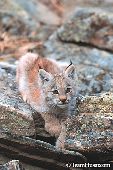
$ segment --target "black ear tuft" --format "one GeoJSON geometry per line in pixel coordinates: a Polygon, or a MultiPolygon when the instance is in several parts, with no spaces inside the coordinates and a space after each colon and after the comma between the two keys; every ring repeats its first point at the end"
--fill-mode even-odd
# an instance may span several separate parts
{"type": "Polygon", "coordinates": [[[74,64],[73,63],[71,59],[70,60],[70,65],[74,64]]]}
{"type": "Polygon", "coordinates": [[[69,78],[74,80],[77,79],[77,75],[75,67],[72,63],[72,61],[69,66],[66,68],[65,73],[68,78],[69,76],[69,78]]]}
{"type": "Polygon", "coordinates": [[[73,65],[71,58],[70,60],[70,64],[67,66],[65,70],[72,65],[73,65]]]}

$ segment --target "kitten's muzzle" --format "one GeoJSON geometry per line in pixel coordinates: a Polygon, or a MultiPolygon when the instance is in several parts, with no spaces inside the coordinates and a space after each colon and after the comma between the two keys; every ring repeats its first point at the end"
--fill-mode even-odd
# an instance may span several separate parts
{"type": "Polygon", "coordinates": [[[67,96],[63,95],[61,95],[60,94],[59,99],[63,105],[64,104],[68,102],[66,102],[67,100],[67,96]]]}

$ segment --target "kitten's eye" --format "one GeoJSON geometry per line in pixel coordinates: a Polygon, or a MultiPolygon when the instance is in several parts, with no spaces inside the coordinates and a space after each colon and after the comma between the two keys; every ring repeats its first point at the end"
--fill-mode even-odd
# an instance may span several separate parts
{"type": "Polygon", "coordinates": [[[59,94],[58,90],[53,90],[53,94],[59,94]]]}
{"type": "Polygon", "coordinates": [[[71,88],[67,88],[66,91],[66,93],[69,93],[71,90],[71,88]]]}

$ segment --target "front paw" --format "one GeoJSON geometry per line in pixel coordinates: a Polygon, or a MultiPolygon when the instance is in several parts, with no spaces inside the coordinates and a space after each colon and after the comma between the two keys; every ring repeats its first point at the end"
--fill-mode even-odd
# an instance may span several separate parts
{"type": "Polygon", "coordinates": [[[66,133],[66,129],[65,124],[63,121],[61,124],[61,131],[59,136],[56,142],[56,148],[61,150],[65,150],[65,145],[66,133]]]}
{"type": "Polygon", "coordinates": [[[59,136],[56,142],[56,149],[60,150],[64,150],[64,141],[61,140],[59,136]]]}
{"type": "Polygon", "coordinates": [[[45,123],[45,130],[53,136],[58,137],[61,131],[61,127],[57,126],[53,126],[55,125],[49,123],[45,123]]]}

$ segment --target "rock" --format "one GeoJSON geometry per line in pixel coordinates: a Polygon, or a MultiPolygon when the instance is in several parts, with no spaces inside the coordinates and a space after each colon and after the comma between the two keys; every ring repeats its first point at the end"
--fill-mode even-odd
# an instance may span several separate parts
{"type": "Polygon", "coordinates": [[[96,48],[87,46],[83,46],[68,42],[62,41],[58,38],[58,32],[55,32],[49,39],[45,44],[46,50],[46,54],[44,54],[50,58],[53,58],[59,61],[67,62],[70,63],[70,58],[75,65],[77,70],[79,82],[79,90],[82,95],[89,94],[93,94],[108,91],[113,91],[113,73],[112,75],[113,69],[113,54],[105,51],[104,50],[100,50],[96,48]]]}
{"type": "Polygon", "coordinates": [[[30,27],[30,23],[33,28],[33,26],[37,27],[39,23],[37,22],[41,22],[45,24],[59,25],[61,21],[60,17],[58,17],[58,15],[53,12],[55,11],[50,10],[47,6],[40,2],[36,0],[31,0],[27,2],[28,1],[22,0],[19,1],[13,0],[11,2],[8,0],[2,0],[4,1],[0,2],[0,11],[6,11],[7,13],[11,13],[15,16],[19,16],[21,19],[21,20],[25,19],[27,23],[30,27]],[[47,14],[49,15],[46,15],[47,14]]]}
{"type": "MultiPolygon", "coordinates": [[[[38,170],[44,170],[39,168],[49,169],[53,169],[53,166],[55,170],[60,169],[68,169],[66,168],[68,164],[75,161],[76,159],[76,163],[83,163],[87,162],[86,158],[82,154],[71,151],[67,151],[57,150],[54,146],[42,141],[33,139],[28,137],[18,137],[17,135],[13,135],[4,131],[1,131],[0,129],[0,151],[6,156],[14,159],[14,158],[22,162],[22,165],[27,169],[33,170],[37,169],[34,167],[37,167],[38,170]],[[23,163],[27,163],[31,165],[33,166],[27,166],[24,164],[23,163]],[[10,156],[9,154],[10,151],[10,156]]],[[[72,167],[70,167],[70,170],[74,168],[72,167]]],[[[78,170],[78,168],[75,168],[75,170],[78,170]]],[[[79,170],[83,170],[82,168],[79,170]]]]}
{"type": "MultiPolygon", "coordinates": [[[[98,151],[101,155],[104,151],[105,152],[104,156],[101,156],[100,160],[108,161],[113,159],[113,145],[112,147],[113,139],[113,129],[112,125],[113,119],[113,93],[102,93],[99,95],[81,97],[83,96],[79,95],[77,99],[77,115],[70,118],[66,121],[66,137],[64,142],[65,144],[65,149],[81,151],[90,161],[90,157],[88,157],[88,154],[97,155],[98,151]]],[[[13,144],[14,140],[17,143],[16,148],[20,147],[18,142],[20,142],[22,145],[21,138],[24,143],[25,141],[24,149],[26,144],[25,139],[24,141],[25,136],[33,136],[34,134],[47,137],[49,136],[44,129],[44,122],[39,113],[34,110],[26,103],[22,100],[18,91],[17,86],[15,80],[15,67],[11,68],[10,65],[4,65],[1,65],[0,94],[0,110],[1,108],[0,117],[0,132],[1,130],[0,139],[0,147],[2,147],[4,152],[4,147],[2,143],[2,140],[7,142],[7,141],[13,144]],[[19,141],[17,142],[16,137],[19,141]],[[34,122],[33,120],[34,117],[34,122]]],[[[38,141],[26,138],[26,140],[30,141],[35,143],[38,141]]],[[[42,147],[43,141],[38,142],[42,147]]],[[[55,147],[51,145],[48,145],[54,148],[55,150],[55,147]]],[[[13,149],[14,153],[15,151],[14,147],[13,149]]],[[[7,148],[8,150],[8,145],[7,148]]],[[[36,150],[36,145],[35,148],[36,150]]]]}
{"type": "Polygon", "coordinates": [[[16,134],[20,136],[34,136],[37,132],[39,136],[40,135],[49,136],[48,133],[45,132],[44,127],[44,122],[39,113],[38,113],[34,110],[26,103],[23,101],[18,91],[18,90],[15,78],[16,77],[15,72],[15,67],[10,67],[10,64],[0,64],[0,111],[1,109],[0,116],[0,128],[1,128],[13,134],[16,134]],[[35,124],[34,123],[33,117],[37,118],[35,124]]]}
{"type": "MultiPolygon", "coordinates": [[[[4,39],[7,45],[6,39],[7,41],[7,38],[10,38],[11,42],[16,38],[17,40],[19,39],[23,39],[24,41],[22,41],[20,46],[24,47],[23,46],[24,42],[26,42],[25,39],[35,43],[37,42],[35,41],[45,41],[57,27],[61,22],[61,17],[58,16],[53,9],[50,9],[47,4],[43,4],[43,2],[40,2],[36,0],[32,0],[28,1],[22,0],[19,1],[13,0],[11,2],[8,0],[4,0],[0,2],[0,32],[1,52],[3,52],[3,45],[4,39]]],[[[7,54],[12,52],[13,51],[9,49],[9,51],[4,50],[6,53],[7,54]]],[[[16,44],[18,41],[15,41],[17,42],[13,44],[16,44]]],[[[15,52],[18,53],[18,52],[19,51],[15,52]]]]}
{"type": "Polygon", "coordinates": [[[48,9],[48,7],[42,3],[38,1],[34,0],[36,1],[32,1],[32,0],[27,2],[26,0],[21,0],[16,3],[27,13],[29,17],[34,18],[34,20],[36,20],[43,23],[48,24],[59,25],[61,21],[60,19],[61,18],[56,15],[55,14],[52,10],[48,9]]]}
{"type": "Polygon", "coordinates": [[[78,115],[71,118],[67,120],[66,125],[66,129],[65,148],[68,149],[75,150],[85,155],[87,155],[88,160],[92,161],[89,155],[93,154],[93,160],[104,161],[111,159],[112,161],[113,157],[113,106],[113,93],[106,93],[95,96],[90,96],[82,99],[78,106],[78,115]],[[96,155],[96,159],[95,157],[94,155],[96,155]]]}
{"type": "Polygon", "coordinates": [[[80,9],[76,9],[75,12],[69,20],[60,28],[58,32],[58,36],[61,40],[66,42],[81,43],[81,46],[83,42],[84,43],[87,45],[87,44],[91,46],[92,45],[98,48],[109,50],[113,52],[113,18],[113,14],[102,10],[90,8],[78,8],[80,9]]]}
{"type": "Polygon", "coordinates": [[[25,170],[19,162],[19,160],[13,160],[3,165],[0,165],[0,169],[3,170],[10,170],[8,169],[13,170],[25,170]]]}
{"type": "MultiPolygon", "coordinates": [[[[9,33],[8,32],[12,35],[13,35],[17,36],[18,34],[23,36],[23,35],[25,36],[29,34],[33,31],[34,31],[33,27],[37,27],[35,26],[37,25],[34,20],[31,20],[30,22],[30,18],[23,8],[22,8],[17,4],[15,0],[14,0],[10,2],[7,0],[2,0],[4,1],[0,2],[0,21],[1,31],[5,32],[9,33]]],[[[2,36],[2,33],[1,34],[2,36]]]]}
{"type": "MultiPolygon", "coordinates": [[[[25,168],[21,170],[37,170],[37,167],[32,165],[27,164],[22,161],[18,160],[18,157],[17,160],[12,160],[12,164],[13,163],[15,162],[16,165],[16,162],[19,167],[20,168],[25,168]]],[[[6,154],[2,154],[2,156],[0,152],[0,170],[7,170],[2,168],[6,168],[6,164],[7,166],[11,160],[11,158],[6,156],[3,156],[6,154]]],[[[42,168],[38,167],[38,170],[45,170],[42,168]]],[[[11,168],[10,170],[12,170],[11,168]]]]}
{"type": "Polygon", "coordinates": [[[77,9],[71,18],[53,34],[45,44],[47,51],[46,53],[48,57],[56,59],[56,60],[70,63],[70,59],[75,65],[77,70],[78,78],[79,93],[84,95],[86,97],[81,97],[77,105],[78,110],[78,114],[70,118],[66,121],[66,137],[64,143],[65,149],[69,149],[78,151],[87,156],[89,162],[97,161],[107,161],[113,159],[113,127],[112,125],[113,119],[113,61],[112,44],[108,37],[112,38],[112,14],[109,15],[109,12],[104,12],[100,10],[89,9],[81,8],[82,9],[77,9]],[[105,31],[107,37],[105,40],[105,31]],[[104,93],[108,91],[110,93],[104,93]]]}

